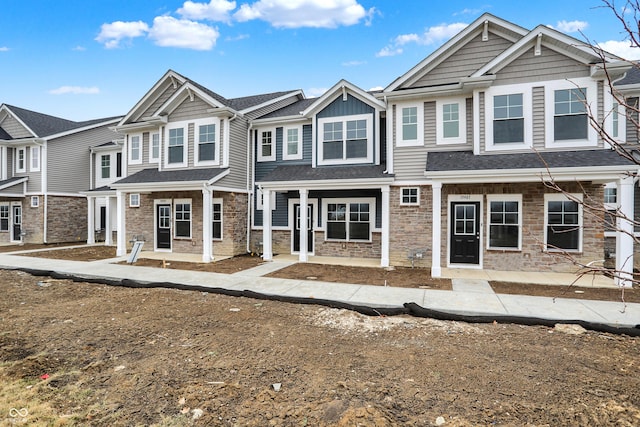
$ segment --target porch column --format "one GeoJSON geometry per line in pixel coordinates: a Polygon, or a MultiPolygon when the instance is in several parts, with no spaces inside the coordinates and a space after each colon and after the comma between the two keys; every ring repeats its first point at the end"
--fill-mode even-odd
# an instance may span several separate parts
{"type": "Polygon", "coordinates": [[[117,227],[117,245],[116,256],[125,256],[127,252],[126,232],[125,209],[125,193],[118,190],[116,193],[116,197],[117,213],[116,217],[117,227]]]}
{"type": "Polygon", "coordinates": [[[632,287],[634,260],[634,227],[633,223],[634,217],[634,183],[633,177],[628,176],[620,179],[617,184],[617,192],[619,211],[620,215],[617,219],[616,242],[616,267],[617,275],[616,282],[618,286],[625,287],[632,287]]]}
{"type": "Polygon", "coordinates": [[[112,201],[112,197],[106,196],[105,215],[105,246],[110,246],[113,244],[112,239],[112,220],[111,211],[112,201]]]}
{"type": "Polygon", "coordinates": [[[95,197],[87,196],[87,208],[88,206],[87,213],[87,244],[95,244],[95,197]]]}
{"type": "Polygon", "coordinates": [[[390,262],[389,257],[389,253],[390,249],[389,245],[390,235],[390,186],[384,186],[381,188],[382,196],[382,220],[381,224],[382,228],[381,239],[381,267],[389,267],[390,262]]]}
{"type": "Polygon", "coordinates": [[[441,277],[441,199],[442,183],[438,182],[434,182],[432,185],[432,262],[431,273],[432,277],[441,277]]]}
{"type": "Polygon", "coordinates": [[[212,251],[213,251],[212,238],[212,190],[205,188],[202,189],[203,201],[203,223],[202,230],[203,245],[202,262],[209,262],[213,260],[212,251]]]}
{"type": "Polygon", "coordinates": [[[271,261],[273,256],[272,251],[272,215],[270,201],[271,203],[271,190],[265,189],[263,191],[263,259],[266,261],[271,261]]]}
{"type": "MultiPolygon", "coordinates": [[[[308,262],[308,233],[307,229],[308,215],[308,189],[299,189],[300,202],[299,229],[300,230],[299,245],[300,245],[299,254],[299,262],[308,262]]],[[[294,222],[295,220],[295,211],[294,213],[294,222]]]]}

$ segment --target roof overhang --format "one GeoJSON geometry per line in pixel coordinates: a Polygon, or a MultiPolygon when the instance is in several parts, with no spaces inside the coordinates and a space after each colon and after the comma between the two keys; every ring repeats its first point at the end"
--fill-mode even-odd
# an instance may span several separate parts
{"type": "Polygon", "coordinates": [[[17,185],[25,183],[28,181],[28,177],[21,177],[23,178],[15,179],[11,179],[3,181],[0,181],[0,190],[3,190],[14,186],[17,185]]]}
{"type": "Polygon", "coordinates": [[[454,96],[458,95],[471,94],[474,90],[485,89],[492,85],[496,77],[495,75],[483,75],[485,76],[461,78],[459,82],[450,84],[398,90],[393,92],[381,92],[375,95],[379,98],[390,100],[409,100],[418,98],[442,96],[454,96]]]}
{"type": "Polygon", "coordinates": [[[394,180],[393,176],[389,178],[366,178],[356,179],[334,180],[307,180],[285,181],[272,181],[256,182],[259,188],[277,191],[282,191],[299,190],[302,188],[309,190],[347,189],[378,189],[382,187],[391,185],[394,180]]]}
{"type": "Polygon", "coordinates": [[[130,123],[122,125],[118,125],[110,127],[111,130],[118,132],[137,131],[141,131],[147,129],[154,129],[167,123],[168,121],[168,116],[158,116],[154,117],[146,118],[138,122],[130,123]]]}
{"type": "Polygon", "coordinates": [[[230,169],[227,169],[208,180],[184,181],[164,181],[150,182],[128,183],[114,183],[110,184],[112,188],[123,191],[145,193],[159,191],[198,191],[209,187],[230,173],[230,169]]]}

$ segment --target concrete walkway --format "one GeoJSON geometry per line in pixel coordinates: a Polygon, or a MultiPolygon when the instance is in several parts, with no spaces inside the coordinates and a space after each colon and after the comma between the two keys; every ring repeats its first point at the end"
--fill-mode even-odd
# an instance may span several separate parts
{"type": "Polygon", "coordinates": [[[499,294],[495,294],[486,281],[454,280],[453,291],[376,286],[261,277],[262,275],[286,266],[287,262],[271,262],[237,274],[225,274],[113,264],[108,260],[87,262],[28,257],[12,254],[0,254],[0,268],[23,268],[54,271],[86,278],[104,278],[114,280],[129,279],[145,283],[169,282],[187,285],[221,288],[231,290],[248,290],[269,295],[322,299],[372,307],[402,307],[405,303],[412,302],[429,309],[457,314],[499,316],[533,317],[560,321],[579,320],[619,327],[632,328],[640,324],[640,304],[604,301],[599,301],[499,294]]]}

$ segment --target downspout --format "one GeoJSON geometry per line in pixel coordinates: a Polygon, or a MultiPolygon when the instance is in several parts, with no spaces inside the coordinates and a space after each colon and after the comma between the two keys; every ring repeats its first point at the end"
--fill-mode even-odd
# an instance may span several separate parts
{"type": "Polygon", "coordinates": [[[255,167],[251,168],[251,161],[254,151],[253,140],[251,136],[253,123],[250,123],[247,131],[247,147],[248,151],[247,156],[247,182],[248,198],[247,205],[248,209],[247,220],[246,245],[246,252],[251,253],[250,245],[253,210],[253,183],[255,179],[255,167]],[[250,169],[252,173],[248,173],[250,169]]]}
{"type": "Polygon", "coordinates": [[[43,211],[43,243],[48,243],[47,231],[48,227],[48,181],[47,177],[48,171],[48,159],[47,140],[43,140],[41,147],[40,162],[41,160],[41,173],[42,175],[41,182],[43,193],[43,204],[44,202],[43,211]]]}

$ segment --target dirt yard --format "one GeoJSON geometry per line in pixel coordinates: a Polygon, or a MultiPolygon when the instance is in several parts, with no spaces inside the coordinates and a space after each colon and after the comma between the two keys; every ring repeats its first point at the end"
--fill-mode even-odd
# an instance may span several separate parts
{"type": "Polygon", "coordinates": [[[640,339],[593,332],[572,335],[570,330],[495,324],[479,325],[406,317],[366,317],[349,311],[167,289],[133,289],[34,277],[22,272],[0,271],[0,425],[101,426],[155,425],[160,426],[432,426],[513,425],[634,426],[640,424],[640,384],[639,367],[640,339]]]}

